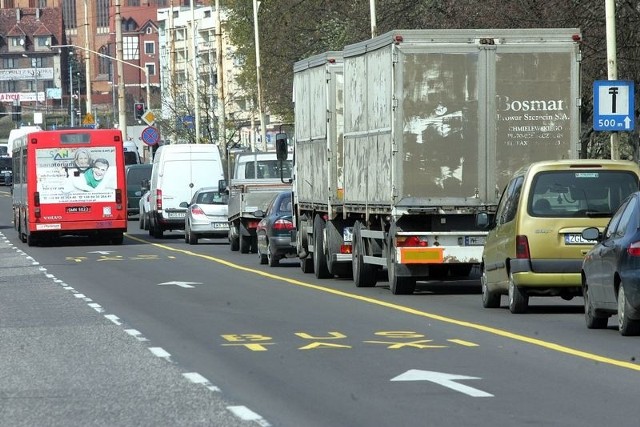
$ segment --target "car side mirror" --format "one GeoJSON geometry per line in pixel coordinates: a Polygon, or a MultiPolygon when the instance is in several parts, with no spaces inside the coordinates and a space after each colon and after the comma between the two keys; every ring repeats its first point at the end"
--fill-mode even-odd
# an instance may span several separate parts
{"type": "Polygon", "coordinates": [[[265,212],[261,210],[257,210],[253,212],[254,217],[259,218],[264,218],[265,216],[265,212]]]}
{"type": "Polygon", "coordinates": [[[189,206],[188,202],[181,202],[179,205],[179,207],[186,208],[189,206]]]}
{"type": "Polygon", "coordinates": [[[218,192],[222,194],[222,193],[227,194],[229,193],[229,191],[226,180],[222,179],[224,180],[219,180],[218,185],[218,192]]]}
{"type": "Polygon", "coordinates": [[[476,218],[475,223],[476,221],[476,226],[482,229],[485,229],[489,227],[490,223],[489,215],[485,212],[480,212],[476,214],[476,218]]]}

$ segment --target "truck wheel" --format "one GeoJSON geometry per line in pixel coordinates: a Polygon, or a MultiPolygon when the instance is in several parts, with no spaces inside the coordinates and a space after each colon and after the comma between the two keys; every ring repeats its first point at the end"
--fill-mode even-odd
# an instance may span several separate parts
{"type": "Polygon", "coordinates": [[[416,281],[415,277],[402,277],[397,275],[396,260],[395,250],[390,246],[388,257],[388,278],[391,292],[395,295],[412,295],[415,289],[416,281]]]}
{"type": "Polygon", "coordinates": [[[332,221],[327,221],[325,224],[325,229],[326,239],[325,243],[326,251],[326,261],[329,273],[334,276],[342,278],[348,278],[352,276],[352,267],[347,263],[333,261],[334,255],[339,254],[342,243],[342,236],[337,227],[334,225],[332,221]]]}
{"type": "Polygon", "coordinates": [[[352,269],[353,279],[356,287],[372,287],[376,285],[377,279],[376,275],[377,273],[376,267],[370,264],[365,264],[363,258],[366,253],[364,240],[361,236],[362,223],[356,221],[354,228],[352,244],[352,269]]]}
{"type": "Polygon", "coordinates": [[[316,215],[314,219],[313,231],[314,239],[314,244],[313,261],[315,274],[318,279],[322,279],[331,277],[327,265],[323,249],[324,247],[324,230],[325,226],[324,222],[319,215],[316,215]]]}
{"type": "Polygon", "coordinates": [[[307,273],[308,274],[313,273],[313,260],[311,256],[307,256],[306,258],[301,258],[300,261],[300,266],[303,273],[307,273]]]}
{"type": "Polygon", "coordinates": [[[250,252],[251,248],[251,236],[240,236],[239,239],[239,247],[240,253],[246,254],[250,252]]]}

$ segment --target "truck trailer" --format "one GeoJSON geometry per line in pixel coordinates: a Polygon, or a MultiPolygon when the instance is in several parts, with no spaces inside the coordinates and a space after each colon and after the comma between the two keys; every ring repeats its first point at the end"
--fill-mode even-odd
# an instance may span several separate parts
{"type": "Polygon", "coordinates": [[[413,294],[417,280],[458,278],[469,274],[480,261],[487,231],[476,225],[476,215],[483,211],[493,216],[502,189],[517,168],[538,160],[579,158],[581,30],[573,28],[553,29],[525,29],[396,30],[344,48],[342,52],[328,52],[294,63],[295,133],[293,191],[294,201],[295,241],[302,271],[315,273],[318,278],[352,276],[357,287],[376,286],[379,269],[387,269],[390,289],[395,294],[413,294]]]}

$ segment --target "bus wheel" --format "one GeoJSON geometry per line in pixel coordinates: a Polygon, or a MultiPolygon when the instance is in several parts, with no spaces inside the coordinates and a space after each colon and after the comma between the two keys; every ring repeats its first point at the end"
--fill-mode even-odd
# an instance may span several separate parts
{"type": "Polygon", "coordinates": [[[118,232],[114,234],[111,239],[111,243],[114,245],[122,245],[123,243],[124,237],[122,232],[118,232]]]}
{"type": "Polygon", "coordinates": [[[29,247],[33,246],[36,244],[36,240],[32,233],[28,235],[26,235],[26,242],[29,247]]]}

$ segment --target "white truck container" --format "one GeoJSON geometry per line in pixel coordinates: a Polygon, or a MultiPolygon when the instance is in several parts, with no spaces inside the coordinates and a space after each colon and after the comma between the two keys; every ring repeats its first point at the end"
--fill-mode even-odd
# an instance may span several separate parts
{"type": "Polygon", "coordinates": [[[521,166],[538,160],[578,158],[580,119],[580,31],[576,29],[522,29],[458,30],[398,30],[346,47],[342,53],[330,52],[294,64],[295,139],[294,194],[295,240],[303,271],[315,271],[317,278],[352,275],[357,287],[375,286],[379,268],[387,268],[392,293],[407,294],[414,292],[416,280],[468,275],[473,266],[480,263],[486,232],[476,225],[475,217],[478,212],[494,213],[502,189],[511,174],[521,166]]]}
{"type": "Polygon", "coordinates": [[[292,164],[291,160],[280,163],[277,159],[275,152],[248,152],[237,154],[233,174],[228,187],[229,193],[228,210],[230,250],[244,253],[257,252],[257,241],[256,228],[261,219],[255,217],[253,213],[258,210],[266,211],[269,204],[277,193],[291,188],[290,180],[292,164]]]}

